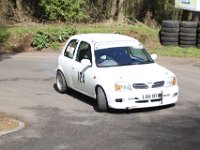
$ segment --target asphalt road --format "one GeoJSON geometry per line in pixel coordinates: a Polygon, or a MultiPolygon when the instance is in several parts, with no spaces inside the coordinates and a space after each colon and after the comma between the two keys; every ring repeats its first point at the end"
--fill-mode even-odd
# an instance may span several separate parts
{"type": "Polygon", "coordinates": [[[129,111],[116,111],[112,110],[108,113],[98,113],[96,110],[96,101],[76,92],[72,91],[70,95],[60,94],[55,90],[55,69],[57,65],[57,58],[58,54],[36,53],[23,53],[21,54],[0,57],[0,112],[4,112],[13,115],[22,120],[26,123],[26,128],[18,132],[6,135],[0,137],[0,150],[109,150],[186,150],[192,149],[195,150],[200,150],[200,59],[192,59],[160,57],[157,62],[170,69],[177,75],[180,88],[180,94],[178,103],[174,106],[149,109],[144,109],[129,111]]]}

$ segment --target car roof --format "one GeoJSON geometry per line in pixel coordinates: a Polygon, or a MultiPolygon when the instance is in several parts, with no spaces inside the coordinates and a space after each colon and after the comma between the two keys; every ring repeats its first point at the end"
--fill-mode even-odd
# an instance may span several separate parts
{"type": "Polygon", "coordinates": [[[91,33],[89,34],[81,34],[72,36],[71,38],[82,40],[88,42],[98,43],[101,42],[99,43],[103,42],[118,41],[137,41],[137,40],[131,37],[123,35],[117,34],[101,33],[91,33]]]}

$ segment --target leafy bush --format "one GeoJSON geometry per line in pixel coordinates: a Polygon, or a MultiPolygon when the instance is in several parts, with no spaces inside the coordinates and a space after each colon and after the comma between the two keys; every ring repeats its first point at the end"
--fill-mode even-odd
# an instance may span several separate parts
{"type": "Polygon", "coordinates": [[[7,32],[8,31],[3,28],[0,28],[0,43],[1,43],[5,42],[9,35],[9,33],[7,32]]]}
{"type": "Polygon", "coordinates": [[[32,41],[32,45],[33,47],[37,47],[39,49],[47,48],[49,45],[49,35],[48,35],[45,33],[41,32],[37,32],[36,35],[33,36],[32,41]]]}
{"type": "Polygon", "coordinates": [[[69,36],[76,34],[77,30],[76,32],[75,28],[60,28],[57,33],[53,34],[55,37],[56,35],[58,40],[56,41],[63,42],[69,38],[69,36]]]}
{"type": "Polygon", "coordinates": [[[83,8],[84,8],[85,2],[85,0],[40,0],[40,4],[46,14],[47,18],[51,20],[58,20],[72,22],[78,22],[83,21],[88,19],[89,17],[83,8]]]}
{"type": "Polygon", "coordinates": [[[37,47],[39,49],[48,48],[49,46],[55,49],[57,49],[59,47],[59,43],[61,43],[65,41],[69,38],[69,36],[76,34],[76,32],[77,32],[75,28],[61,28],[57,31],[52,33],[48,33],[48,34],[44,32],[38,32],[33,36],[32,41],[32,45],[33,47],[37,47]]]}
{"type": "Polygon", "coordinates": [[[60,45],[60,43],[58,42],[52,42],[50,46],[54,49],[59,49],[60,45]]]}

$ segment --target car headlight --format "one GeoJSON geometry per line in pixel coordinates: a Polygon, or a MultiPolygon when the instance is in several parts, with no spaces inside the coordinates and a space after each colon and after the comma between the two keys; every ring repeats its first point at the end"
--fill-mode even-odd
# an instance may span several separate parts
{"type": "Polygon", "coordinates": [[[169,87],[176,85],[177,83],[176,77],[170,77],[168,80],[167,78],[166,85],[164,86],[169,87]]]}
{"type": "Polygon", "coordinates": [[[132,90],[131,85],[129,83],[123,82],[119,82],[115,83],[115,91],[128,91],[132,90]]]}

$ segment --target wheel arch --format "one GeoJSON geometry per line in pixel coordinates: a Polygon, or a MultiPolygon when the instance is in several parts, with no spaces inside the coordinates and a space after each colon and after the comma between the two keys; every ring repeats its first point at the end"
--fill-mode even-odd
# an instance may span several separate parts
{"type": "Polygon", "coordinates": [[[68,83],[66,79],[65,75],[62,69],[61,68],[57,68],[56,70],[56,74],[59,72],[61,72],[63,76],[66,83],[67,84],[68,83]]]}
{"type": "MultiPolygon", "coordinates": [[[[104,89],[102,85],[98,84],[95,86],[95,96],[97,99],[97,89],[98,87],[102,88],[103,92],[105,93],[106,99],[107,101],[107,94],[104,89]]],[[[108,104],[108,101],[107,102],[108,104]]]]}
{"type": "Polygon", "coordinates": [[[61,66],[58,66],[58,68],[56,68],[56,74],[58,71],[62,72],[62,75],[63,73],[64,75],[63,70],[61,66]]]}
{"type": "Polygon", "coordinates": [[[100,112],[104,112],[108,111],[109,107],[110,107],[109,104],[107,97],[107,95],[104,89],[101,85],[97,84],[95,88],[96,98],[98,105],[98,111],[100,112]],[[100,88],[101,88],[104,94],[105,98],[105,104],[103,101],[103,104],[101,100],[100,102],[97,97],[98,97],[97,94],[97,89],[100,88]]]}
{"type": "Polygon", "coordinates": [[[57,72],[61,72],[63,74],[65,81],[66,82],[67,82],[63,69],[60,67],[59,66],[56,70],[56,75],[57,73],[57,72]]]}

